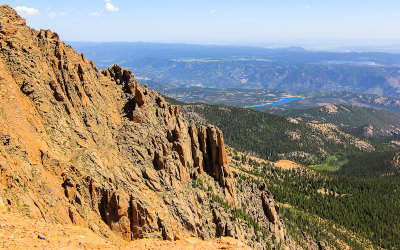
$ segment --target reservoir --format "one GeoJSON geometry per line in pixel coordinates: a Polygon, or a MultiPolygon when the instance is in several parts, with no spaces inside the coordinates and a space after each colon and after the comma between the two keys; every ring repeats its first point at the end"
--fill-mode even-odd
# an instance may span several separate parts
{"type": "Polygon", "coordinates": [[[303,97],[295,96],[296,97],[291,97],[283,98],[282,100],[275,102],[273,102],[271,103],[258,106],[253,106],[247,108],[257,108],[269,106],[277,106],[289,103],[293,101],[299,100],[303,99],[303,97]]]}

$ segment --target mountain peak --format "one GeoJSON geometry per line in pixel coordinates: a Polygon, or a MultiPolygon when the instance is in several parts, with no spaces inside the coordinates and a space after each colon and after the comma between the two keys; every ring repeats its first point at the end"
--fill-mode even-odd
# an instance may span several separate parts
{"type": "Polygon", "coordinates": [[[7,5],[0,5],[0,31],[1,35],[6,36],[11,36],[15,35],[21,26],[26,26],[26,20],[21,17],[20,17],[14,9],[7,5]]]}
{"type": "Polygon", "coordinates": [[[22,19],[13,8],[8,5],[0,5],[0,18],[3,19],[8,16],[8,18],[17,17],[15,18],[22,19]]]}
{"type": "Polygon", "coordinates": [[[272,242],[272,236],[256,242],[254,229],[267,228],[260,233],[273,234],[277,242],[284,242],[286,235],[285,227],[277,212],[272,197],[266,189],[245,193],[237,191],[235,179],[227,158],[222,132],[219,128],[211,125],[198,127],[184,118],[177,107],[170,104],[158,93],[140,85],[135,79],[133,73],[116,65],[100,72],[93,63],[59,40],[58,35],[48,30],[37,31],[27,26],[24,19],[8,6],[2,6],[0,12],[0,170],[0,184],[11,191],[6,193],[0,189],[0,193],[7,201],[9,210],[18,212],[22,201],[27,214],[34,218],[42,218],[49,222],[58,222],[88,227],[98,234],[116,242],[144,238],[160,238],[172,240],[188,236],[210,239],[223,236],[232,236],[242,240],[254,238],[251,244],[260,248],[272,242]],[[255,211],[262,211],[255,216],[242,213],[247,223],[239,223],[232,211],[239,209],[242,204],[251,204],[255,211]]]}

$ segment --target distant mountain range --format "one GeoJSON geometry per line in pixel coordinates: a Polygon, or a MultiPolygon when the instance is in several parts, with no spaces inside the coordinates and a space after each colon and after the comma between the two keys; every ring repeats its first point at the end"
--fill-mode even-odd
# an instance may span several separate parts
{"type": "Polygon", "coordinates": [[[73,47],[79,51],[83,52],[101,68],[117,63],[132,70],[139,78],[151,80],[174,86],[199,86],[217,88],[255,88],[276,89],[290,92],[323,90],[328,91],[344,91],[400,97],[400,55],[385,53],[344,53],[308,51],[300,48],[270,49],[253,47],[211,46],[171,44],[136,43],[72,43],[73,47]]]}

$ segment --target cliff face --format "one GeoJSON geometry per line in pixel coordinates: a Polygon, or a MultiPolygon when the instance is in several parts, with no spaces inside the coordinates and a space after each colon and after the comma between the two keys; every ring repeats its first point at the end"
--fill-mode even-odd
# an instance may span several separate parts
{"type": "MultiPolygon", "coordinates": [[[[272,197],[264,191],[251,192],[247,194],[237,193],[235,181],[227,160],[222,132],[213,125],[198,127],[184,119],[177,108],[166,102],[162,96],[137,82],[132,73],[116,65],[100,72],[93,63],[59,40],[58,35],[47,30],[36,31],[28,27],[23,19],[10,7],[3,5],[0,9],[0,179],[1,195],[9,210],[21,212],[52,222],[69,223],[88,227],[96,233],[117,242],[120,237],[126,240],[157,237],[170,240],[184,236],[193,236],[207,239],[223,236],[232,236],[243,240],[254,236],[254,232],[248,222],[233,219],[230,209],[240,209],[239,199],[256,201],[253,209],[260,212],[254,217],[263,226],[270,229],[279,241],[285,241],[284,226],[271,203],[272,197]],[[218,197],[224,202],[213,202],[213,197],[218,197]]],[[[269,239],[265,238],[260,244],[249,240],[250,245],[262,248],[269,239]]]]}

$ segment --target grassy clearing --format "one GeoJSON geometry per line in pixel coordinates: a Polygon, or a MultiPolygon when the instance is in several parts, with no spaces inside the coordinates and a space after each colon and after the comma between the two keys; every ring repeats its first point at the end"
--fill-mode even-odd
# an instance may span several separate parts
{"type": "Polygon", "coordinates": [[[327,172],[334,172],[339,170],[347,161],[339,161],[337,157],[335,156],[330,156],[326,158],[325,162],[321,163],[322,164],[311,165],[307,166],[311,169],[316,171],[327,172]]]}
{"type": "Polygon", "coordinates": [[[338,165],[332,165],[334,166],[324,163],[323,164],[313,165],[307,166],[311,169],[317,171],[321,171],[334,172],[340,169],[340,166],[338,165]]]}

